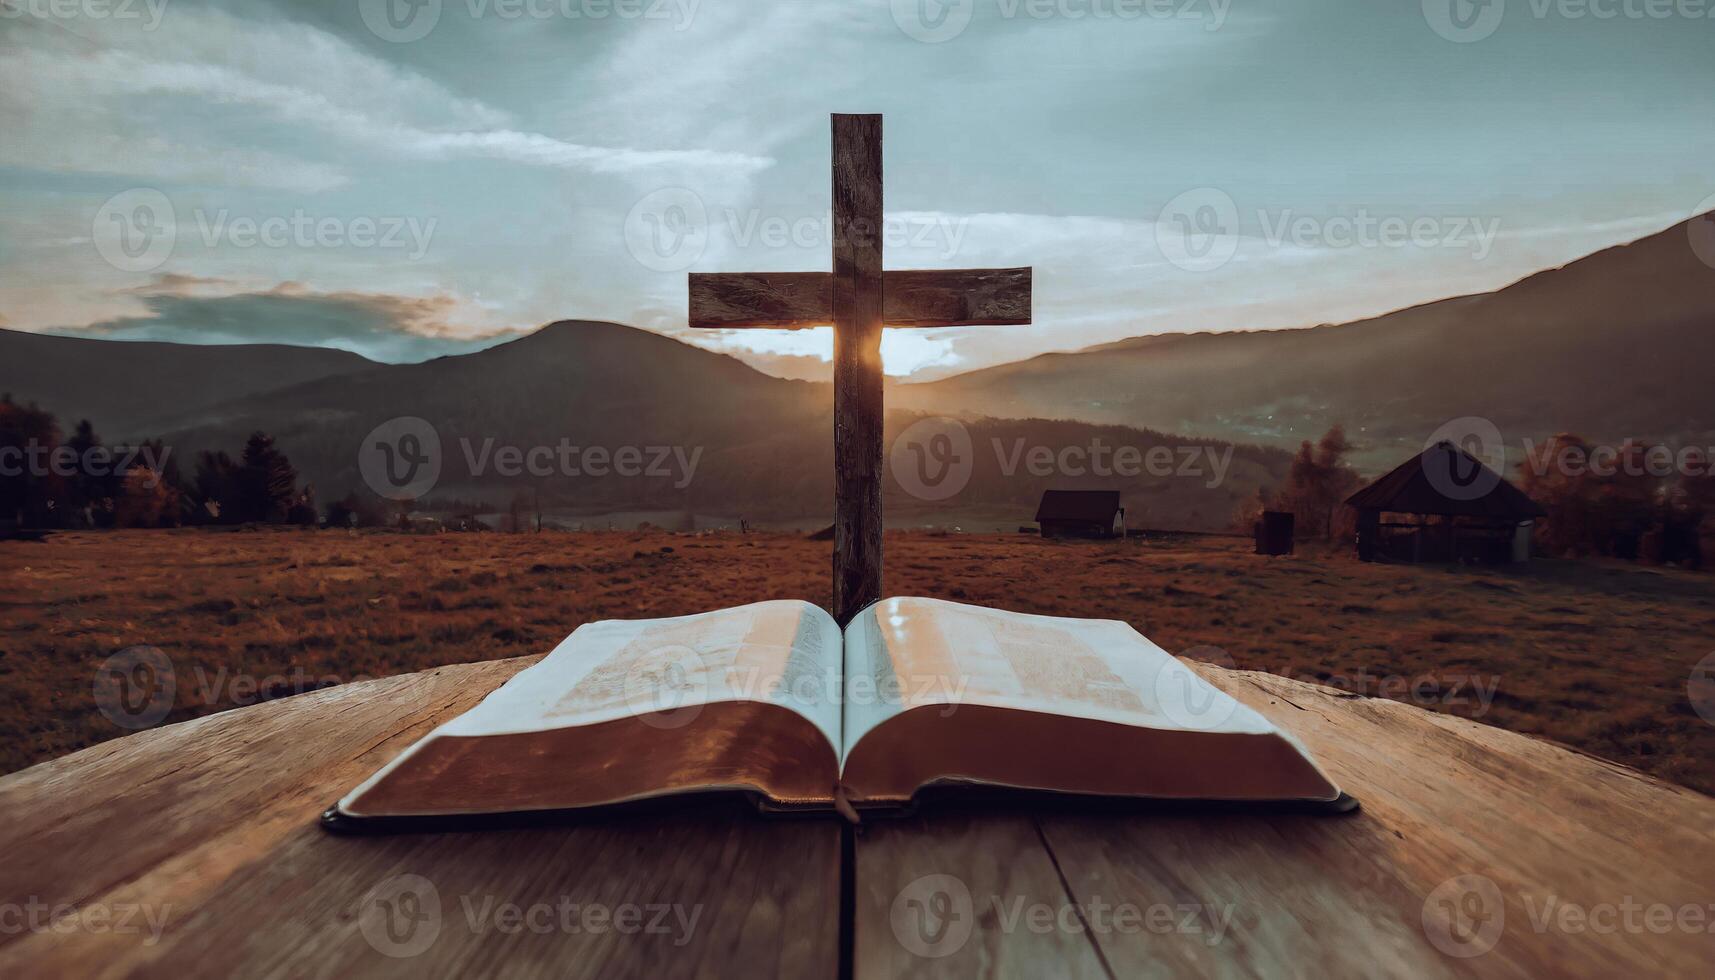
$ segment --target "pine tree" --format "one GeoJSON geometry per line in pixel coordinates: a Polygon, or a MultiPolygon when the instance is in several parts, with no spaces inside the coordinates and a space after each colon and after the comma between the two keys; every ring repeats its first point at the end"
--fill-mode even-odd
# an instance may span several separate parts
{"type": "Polygon", "coordinates": [[[296,497],[296,472],[285,455],[276,448],[272,437],[260,431],[251,434],[244,449],[238,475],[239,502],[242,520],[260,522],[281,522],[287,520],[296,497]]]}

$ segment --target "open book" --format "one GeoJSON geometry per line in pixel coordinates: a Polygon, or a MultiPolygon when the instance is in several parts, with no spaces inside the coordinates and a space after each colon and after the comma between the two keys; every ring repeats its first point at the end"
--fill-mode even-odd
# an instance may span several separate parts
{"type": "Polygon", "coordinates": [[[572,809],[712,790],[744,790],[773,810],[899,808],[932,786],[980,786],[1112,797],[1298,803],[1340,812],[1355,806],[1290,737],[1122,622],[1028,615],[927,598],[890,598],[867,607],[843,632],[824,610],[803,601],[769,601],[680,618],[589,623],[467,712],[434,730],[345,796],[323,818],[331,829],[362,830],[365,822],[394,826],[420,818],[572,809]]]}

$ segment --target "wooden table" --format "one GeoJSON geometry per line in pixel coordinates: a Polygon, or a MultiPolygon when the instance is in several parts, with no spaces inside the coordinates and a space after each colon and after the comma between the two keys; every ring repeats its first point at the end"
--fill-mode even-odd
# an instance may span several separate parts
{"type": "Polygon", "coordinates": [[[1357,817],[930,812],[907,820],[869,823],[843,842],[839,822],[683,815],[603,820],[571,827],[381,838],[334,838],[315,826],[321,808],[438,723],[467,708],[534,658],[451,667],[324,690],[129,736],[0,779],[0,976],[757,976],[1027,976],[1710,976],[1715,954],[1715,800],[1555,745],[1386,700],[1365,699],[1268,675],[1198,666],[1213,681],[1297,735],[1365,808],[1357,817]]]}

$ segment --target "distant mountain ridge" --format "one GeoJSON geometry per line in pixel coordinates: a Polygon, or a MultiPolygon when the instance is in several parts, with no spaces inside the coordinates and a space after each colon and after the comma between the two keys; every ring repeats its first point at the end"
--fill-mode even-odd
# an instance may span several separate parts
{"type": "MultiPolygon", "coordinates": [[[[358,458],[366,435],[391,418],[427,419],[439,438],[442,474],[430,498],[482,500],[501,508],[517,493],[541,492],[550,511],[588,513],[677,512],[766,523],[824,521],[833,513],[831,386],[768,376],[737,360],[646,331],[602,321],[560,321],[518,340],[466,355],[325,377],[195,410],[162,431],[185,465],[197,449],[235,448],[252,429],[270,432],[324,501],[365,485],[358,458]],[[544,463],[563,446],[579,451],[593,447],[611,461],[621,450],[666,463],[666,473],[636,475],[553,472],[538,476],[501,472],[501,453],[535,451],[544,463]]],[[[1203,459],[1222,461],[1218,480],[1207,465],[1192,475],[1152,472],[1069,475],[1009,470],[1007,453],[1034,446],[1133,446],[1140,454],[1165,442],[1160,434],[1083,423],[992,420],[969,425],[974,457],[965,489],[945,500],[914,499],[895,479],[885,481],[889,521],[898,524],[986,521],[989,528],[1027,523],[1042,490],[1052,486],[1108,487],[1127,495],[1132,512],[1168,527],[1223,528],[1243,501],[1284,474],[1289,457],[1280,451],[1178,440],[1204,449],[1203,459]]],[[[888,444],[913,417],[895,414],[888,419],[888,444]]]]}
{"type": "Polygon", "coordinates": [[[358,354],[333,349],[272,344],[246,345],[194,345],[149,341],[121,341],[40,334],[0,329],[0,391],[25,402],[34,401],[56,414],[66,428],[87,417],[109,441],[148,437],[171,420],[262,389],[286,386],[320,378],[350,374],[379,366],[358,354]]]}
{"type": "Polygon", "coordinates": [[[1458,417],[1481,415],[1496,423],[1510,444],[1567,430],[1603,440],[1635,436],[1703,442],[1715,436],[1715,398],[1709,398],[1709,364],[1715,361],[1715,270],[1692,249],[1687,222],[1654,235],[1604,250],[1493,292],[1451,298],[1343,325],[1269,331],[1171,334],[1134,338],[1070,353],[1053,353],[927,383],[893,385],[890,403],[926,411],[1075,419],[1287,446],[1339,423],[1380,462],[1417,448],[1438,425],[1458,417]]]}
{"type": "MultiPolygon", "coordinates": [[[[1597,440],[1637,436],[1715,441],[1715,401],[1707,397],[1707,366],[1715,362],[1715,270],[1697,258],[1684,224],[1487,293],[1444,300],[1353,323],[1291,330],[1146,336],[1064,354],[1048,354],[929,383],[889,385],[889,438],[920,413],[966,418],[980,460],[967,491],[941,504],[912,499],[889,481],[889,516],[1017,515],[1049,486],[1121,489],[1159,525],[1223,526],[1237,502],[1284,474],[1287,448],[1342,422],[1372,473],[1391,465],[1451,418],[1478,415],[1494,421],[1510,444],[1570,429],[1597,440]],[[1133,445],[1237,446],[1232,479],[1215,488],[1144,477],[1024,476],[995,467],[986,446],[1089,444],[1094,440],[1133,445]]],[[[434,492],[500,503],[528,488],[573,509],[659,509],[750,517],[754,521],[825,515],[832,509],[831,389],[827,384],[777,379],[730,357],[616,323],[572,319],[482,351],[412,364],[380,364],[343,351],[274,345],[208,346],[54,337],[0,330],[0,389],[55,413],[65,428],[88,416],[108,442],[164,435],[188,470],[197,448],[236,450],[250,430],[271,432],[325,500],[363,486],[357,449],[371,429],[401,415],[427,419],[442,438],[448,470],[434,492]],[[700,452],[697,478],[684,487],[659,479],[501,478],[485,465],[496,450],[563,444],[609,448],[671,446],[700,452]]]]}

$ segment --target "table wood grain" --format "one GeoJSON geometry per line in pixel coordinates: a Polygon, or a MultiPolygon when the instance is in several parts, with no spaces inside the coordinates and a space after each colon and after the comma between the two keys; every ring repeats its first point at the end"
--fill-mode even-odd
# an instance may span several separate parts
{"type": "MultiPolygon", "coordinates": [[[[1715,926],[1715,800],[1553,744],[1390,701],[1367,699],[1268,675],[1198,665],[1205,676],[1298,736],[1365,808],[1356,817],[933,809],[906,820],[866,822],[852,838],[851,968],[855,976],[1147,977],[1154,976],[1708,976],[1715,961],[1715,934],[1682,927],[1694,907],[1715,926]],[[1651,908],[1681,916],[1669,929],[1651,908]]],[[[0,779],[0,976],[839,976],[843,827],[834,821],[691,815],[614,818],[566,827],[376,838],[334,838],[315,826],[321,808],[440,722],[463,711],[535,658],[459,666],[338,687],[127,736],[0,779]],[[83,917],[55,924],[53,909],[83,917]]]]}
{"type": "Polygon", "coordinates": [[[1271,675],[1196,664],[1204,676],[1297,737],[1364,809],[1354,816],[983,814],[944,812],[866,828],[856,847],[855,965],[858,978],[955,975],[1108,977],[1455,976],[1715,976],[1715,824],[1715,799],[1552,743],[1394,701],[1360,697],[1271,675]],[[961,943],[962,926],[943,919],[969,914],[975,925],[961,943]],[[1035,930],[1026,916],[1033,908],[1051,927],[1035,930]],[[930,900],[939,900],[949,916],[928,916],[930,900]],[[1675,927],[1657,931],[1667,913],[1677,916],[1675,927]]]}
{"type": "Polygon", "coordinates": [[[545,976],[630,977],[722,976],[742,962],[747,976],[832,976],[838,965],[840,827],[827,821],[769,821],[740,815],[627,817],[572,827],[360,838],[330,836],[316,825],[320,810],[439,723],[459,714],[536,658],[446,668],[328,689],[128,736],[5,777],[0,784],[0,901],[23,907],[76,907],[112,917],[105,927],[29,928],[29,918],[0,921],[0,976],[147,977],[545,976]],[[391,933],[384,915],[395,908],[417,915],[415,926],[402,917],[391,933]],[[150,917],[165,924],[157,942],[147,926],[150,917]]]}

